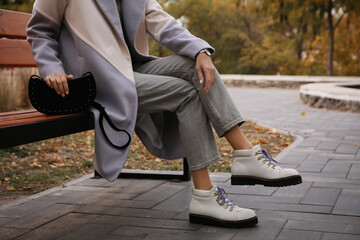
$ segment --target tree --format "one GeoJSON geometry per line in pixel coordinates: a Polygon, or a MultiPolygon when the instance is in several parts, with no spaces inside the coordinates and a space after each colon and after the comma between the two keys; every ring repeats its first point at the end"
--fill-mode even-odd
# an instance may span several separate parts
{"type": "Polygon", "coordinates": [[[3,9],[18,11],[31,13],[33,4],[35,0],[0,0],[0,8],[3,9]]]}

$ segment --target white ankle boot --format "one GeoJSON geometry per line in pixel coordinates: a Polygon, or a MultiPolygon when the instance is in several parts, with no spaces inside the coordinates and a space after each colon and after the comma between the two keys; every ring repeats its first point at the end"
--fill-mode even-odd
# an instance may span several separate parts
{"type": "Polygon", "coordinates": [[[260,184],[266,186],[279,186],[277,187],[285,186],[294,185],[302,183],[302,179],[298,172],[294,169],[284,169],[278,166],[277,167],[277,163],[266,150],[262,150],[258,144],[251,149],[247,150],[235,150],[233,153],[234,158],[231,170],[232,175],[231,180],[231,185],[251,185],[260,184]]]}
{"type": "Polygon", "coordinates": [[[244,227],[249,227],[253,225],[257,224],[258,221],[254,210],[241,208],[235,205],[229,198],[223,189],[215,186],[210,190],[200,190],[194,189],[192,199],[190,203],[189,216],[190,222],[195,223],[225,227],[239,228],[244,227]]]}

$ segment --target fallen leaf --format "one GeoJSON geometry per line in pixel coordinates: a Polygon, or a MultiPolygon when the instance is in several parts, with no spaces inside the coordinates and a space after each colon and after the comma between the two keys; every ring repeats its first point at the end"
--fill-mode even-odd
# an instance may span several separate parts
{"type": "Polygon", "coordinates": [[[16,191],[16,188],[12,187],[13,186],[10,186],[6,187],[6,190],[9,191],[16,191]]]}

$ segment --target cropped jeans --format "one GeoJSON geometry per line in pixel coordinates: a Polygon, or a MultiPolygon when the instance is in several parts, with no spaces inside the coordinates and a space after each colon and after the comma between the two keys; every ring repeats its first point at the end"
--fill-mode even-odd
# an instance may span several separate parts
{"type": "Polygon", "coordinates": [[[166,111],[175,112],[179,122],[179,128],[180,136],[187,160],[191,171],[202,169],[207,166],[220,160],[220,156],[211,125],[211,123],[219,137],[223,137],[226,132],[236,125],[241,125],[244,121],[237,107],[230,96],[218,72],[216,73],[217,79],[212,87],[205,93],[201,92],[205,82],[200,84],[195,67],[195,61],[189,58],[176,55],[155,59],[143,64],[134,64],[134,73],[138,97],[138,114],[161,112],[166,111]]]}

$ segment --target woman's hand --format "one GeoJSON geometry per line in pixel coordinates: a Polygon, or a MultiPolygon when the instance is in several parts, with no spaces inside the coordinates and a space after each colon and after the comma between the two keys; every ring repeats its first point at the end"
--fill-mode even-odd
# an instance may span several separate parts
{"type": "Polygon", "coordinates": [[[200,82],[200,84],[203,84],[204,80],[204,76],[205,77],[206,83],[203,89],[203,93],[207,92],[210,87],[215,83],[216,79],[216,71],[215,67],[212,62],[211,58],[205,53],[199,53],[196,58],[196,69],[200,82]]]}
{"type": "Polygon", "coordinates": [[[71,80],[74,78],[72,74],[68,75],[64,73],[53,73],[55,74],[48,75],[45,79],[46,84],[51,88],[55,90],[57,93],[63,97],[65,97],[65,93],[67,96],[69,93],[69,89],[67,80],[71,80]]]}

